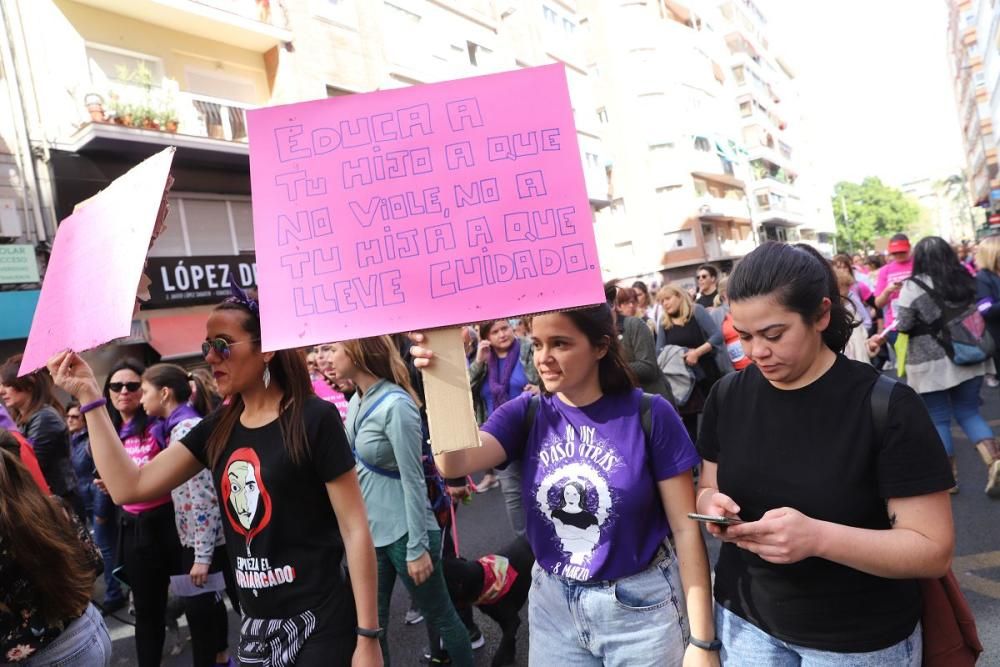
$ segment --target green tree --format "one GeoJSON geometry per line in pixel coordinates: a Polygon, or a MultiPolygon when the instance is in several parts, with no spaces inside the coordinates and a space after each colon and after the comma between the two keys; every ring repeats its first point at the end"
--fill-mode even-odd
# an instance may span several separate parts
{"type": "Polygon", "coordinates": [[[900,190],[886,185],[877,177],[867,177],[860,184],[843,181],[836,185],[832,202],[836,222],[838,247],[845,250],[867,252],[873,251],[875,239],[906,231],[919,222],[920,206],[904,195],[900,190]]]}
{"type": "Polygon", "coordinates": [[[952,205],[957,215],[957,220],[953,221],[953,230],[954,240],[975,238],[976,228],[981,222],[977,220],[976,213],[983,211],[977,207],[974,209],[971,204],[971,197],[968,186],[968,181],[965,171],[953,174],[935,183],[937,189],[952,205]]]}

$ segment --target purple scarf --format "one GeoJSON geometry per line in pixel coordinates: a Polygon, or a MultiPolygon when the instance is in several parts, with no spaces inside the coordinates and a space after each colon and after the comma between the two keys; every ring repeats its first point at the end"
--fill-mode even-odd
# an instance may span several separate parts
{"type": "Polygon", "coordinates": [[[520,360],[520,340],[516,337],[504,361],[498,357],[495,350],[491,349],[488,361],[488,382],[493,401],[494,410],[509,400],[511,378],[516,367],[520,360]]]}
{"type": "Polygon", "coordinates": [[[153,427],[152,431],[153,435],[162,450],[170,444],[169,440],[170,434],[175,427],[184,420],[193,419],[200,419],[201,415],[188,403],[180,404],[165,420],[159,420],[153,427]]]}
{"type": "Polygon", "coordinates": [[[19,432],[19,429],[10,416],[4,405],[0,404],[0,427],[12,432],[19,432]]]}

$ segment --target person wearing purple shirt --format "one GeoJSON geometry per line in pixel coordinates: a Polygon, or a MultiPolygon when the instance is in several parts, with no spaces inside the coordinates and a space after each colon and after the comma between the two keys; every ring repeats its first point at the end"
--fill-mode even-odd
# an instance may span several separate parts
{"type": "MultiPolygon", "coordinates": [[[[623,356],[607,304],[582,310],[539,316],[532,321],[533,358],[544,387],[532,417],[528,411],[533,398],[526,394],[505,402],[492,414],[480,432],[482,447],[437,455],[436,463],[444,476],[457,476],[520,461],[527,536],[536,557],[529,600],[530,664],[718,665],[707,557],[699,526],[685,516],[696,505],[690,470],[701,462],[676,411],[660,396],[652,396],[648,439],[640,418],[642,395],[623,356]]],[[[427,367],[433,360],[433,351],[417,346],[411,350],[417,367],[427,367]]]]}

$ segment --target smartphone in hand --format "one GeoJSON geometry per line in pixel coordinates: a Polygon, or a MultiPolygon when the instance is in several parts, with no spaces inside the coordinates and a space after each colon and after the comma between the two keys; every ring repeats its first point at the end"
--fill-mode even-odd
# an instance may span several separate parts
{"type": "Polygon", "coordinates": [[[709,523],[722,526],[728,526],[743,523],[743,519],[722,516],[708,515],[693,513],[688,513],[687,518],[704,523],[709,523]]]}

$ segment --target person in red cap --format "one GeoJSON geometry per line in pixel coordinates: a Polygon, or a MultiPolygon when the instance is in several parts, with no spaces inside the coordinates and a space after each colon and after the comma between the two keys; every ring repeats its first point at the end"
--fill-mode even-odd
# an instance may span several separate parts
{"type": "MultiPolygon", "coordinates": [[[[910,241],[905,234],[899,233],[891,237],[888,246],[888,251],[892,260],[879,270],[874,290],[876,297],[876,307],[884,309],[886,327],[891,326],[894,320],[893,305],[898,297],[903,283],[912,273],[913,261],[910,255],[910,241]]],[[[890,343],[894,342],[896,333],[892,332],[889,336],[890,343]]]]}

